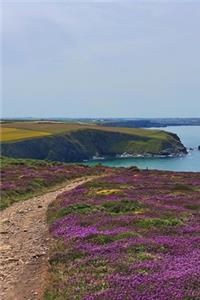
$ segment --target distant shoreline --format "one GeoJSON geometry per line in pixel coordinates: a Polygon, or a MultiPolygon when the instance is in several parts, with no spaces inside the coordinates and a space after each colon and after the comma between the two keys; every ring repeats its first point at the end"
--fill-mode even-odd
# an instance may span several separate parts
{"type": "Polygon", "coordinates": [[[200,118],[196,117],[192,118],[139,118],[98,118],[94,117],[86,118],[85,117],[81,118],[76,118],[54,117],[40,118],[34,117],[24,117],[20,118],[1,118],[0,121],[1,123],[20,122],[43,122],[41,123],[50,122],[54,122],[58,123],[59,122],[89,124],[96,124],[104,126],[118,127],[139,128],[156,128],[160,127],[165,128],[169,126],[200,126],[200,118]]]}

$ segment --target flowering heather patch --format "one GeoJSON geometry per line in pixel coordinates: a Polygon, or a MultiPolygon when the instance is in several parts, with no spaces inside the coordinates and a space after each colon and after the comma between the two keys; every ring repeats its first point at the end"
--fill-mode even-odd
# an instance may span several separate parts
{"type": "Polygon", "coordinates": [[[2,209],[17,201],[30,197],[43,190],[48,190],[48,188],[54,185],[62,182],[66,180],[89,175],[100,174],[105,169],[102,167],[90,168],[85,166],[77,165],[69,165],[56,162],[49,162],[33,160],[29,160],[6,158],[2,157],[1,160],[1,203],[0,208],[2,209]]]}
{"type": "Polygon", "coordinates": [[[57,242],[50,259],[51,267],[51,282],[45,295],[46,299],[89,300],[200,300],[200,294],[200,173],[181,173],[158,171],[140,171],[122,168],[113,170],[111,174],[80,186],[69,192],[64,193],[58,196],[57,200],[49,210],[50,231],[57,242]]]}

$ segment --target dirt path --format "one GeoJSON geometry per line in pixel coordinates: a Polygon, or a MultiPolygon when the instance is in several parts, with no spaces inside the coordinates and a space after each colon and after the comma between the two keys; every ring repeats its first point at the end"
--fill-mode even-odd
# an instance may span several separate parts
{"type": "Polygon", "coordinates": [[[0,300],[23,300],[42,299],[42,295],[44,290],[48,267],[48,250],[51,242],[48,232],[48,227],[46,223],[46,211],[49,204],[61,193],[72,189],[83,183],[91,180],[95,177],[88,177],[76,180],[75,180],[68,184],[63,188],[25,201],[17,203],[6,209],[0,213],[0,296],[0,300]]]}

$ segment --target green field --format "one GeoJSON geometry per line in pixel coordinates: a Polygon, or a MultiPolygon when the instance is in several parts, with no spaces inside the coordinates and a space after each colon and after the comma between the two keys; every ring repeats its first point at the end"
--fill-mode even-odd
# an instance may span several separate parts
{"type": "Polygon", "coordinates": [[[161,139],[166,139],[166,134],[164,131],[156,130],[149,130],[138,128],[127,128],[107,127],[95,125],[83,124],[69,124],[54,122],[56,123],[50,122],[10,122],[12,123],[1,124],[1,142],[4,142],[22,140],[44,136],[60,134],[64,133],[68,133],[81,130],[88,129],[100,130],[106,132],[115,132],[129,134],[137,136],[154,138],[161,139]]]}

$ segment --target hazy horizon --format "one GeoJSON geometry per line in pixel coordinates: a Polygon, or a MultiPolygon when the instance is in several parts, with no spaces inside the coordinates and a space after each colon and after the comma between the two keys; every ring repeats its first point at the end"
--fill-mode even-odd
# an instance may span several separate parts
{"type": "Polygon", "coordinates": [[[27,120],[31,119],[35,120],[40,119],[51,120],[72,119],[70,120],[88,119],[92,120],[93,119],[106,119],[110,120],[112,119],[131,120],[139,120],[158,119],[164,120],[167,119],[181,119],[200,119],[200,117],[97,117],[93,116],[89,117],[72,117],[54,116],[39,117],[29,116],[23,116],[19,117],[15,116],[16,117],[1,117],[0,119],[9,119],[13,120],[14,119],[27,120]]]}
{"type": "Polygon", "coordinates": [[[200,116],[200,61],[199,57],[200,49],[200,2],[160,1],[139,3],[139,1],[128,2],[110,1],[70,2],[66,1],[55,3],[48,1],[27,1],[26,2],[8,1],[2,3],[2,33],[2,118],[21,118],[25,117],[42,118],[158,118],[174,117],[193,118],[200,116]]]}

